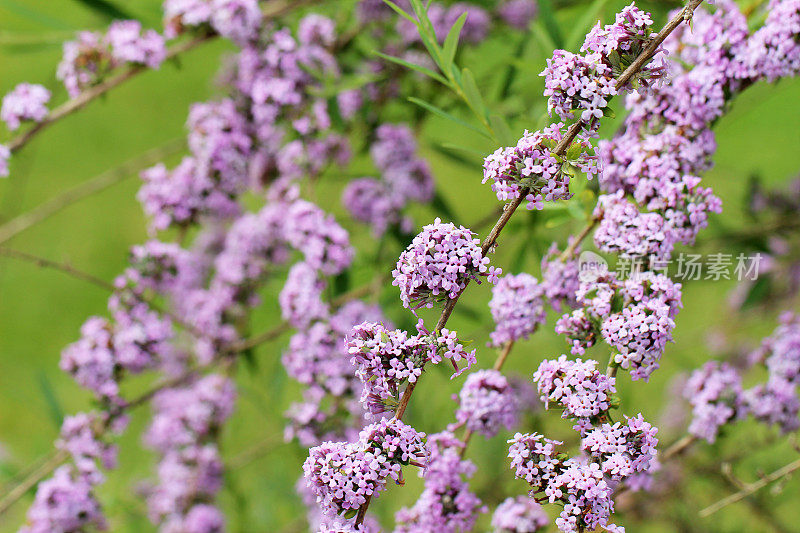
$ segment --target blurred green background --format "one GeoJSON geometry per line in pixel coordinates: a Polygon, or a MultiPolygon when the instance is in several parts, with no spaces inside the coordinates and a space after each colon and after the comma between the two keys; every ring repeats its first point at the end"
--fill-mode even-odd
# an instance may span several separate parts
{"type": "MultiPolygon", "coordinates": [[[[218,39],[131,81],[44,132],[13,158],[10,179],[0,181],[0,224],[66,190],[143,153],[182,138],[189,104],[221,95],[215,83],[221,57],[234,48],[218,39]]],[[[5,488],[23,470],[50,451],[63,414],[91,408],[90,397],[56,366],[63,347],[78,338],[79,327],[90,314],[105,314],[107,294],[99,288],[31,264],[0,257],[0,486],[5,488]]],[[[239,367],[240,406],[226,429],[221,446],[230,466],[221,500],[233,532],[304,530],[304,509],[293,491],[306,451],[295,444],[283,444],[283,411],[299,397],[299,387],[286,377],[279,361],[285,338],[258,348],[255,368],[239,367]]],[[[745,421],[714,446],[697,445],[670,493],[656,497],[642,495],[616,521],[634,531],[798,531],[800,483],[791,479],[780,493],[765,491],[702,521],[696,511],[734,490],[720,480],[720,462],[743,452],[733,463],[733,470],[745,480],[778,468],[797,455],[786,438],[770,442],[773,431],[745,421]]],[[[800,166],[800,79],[769,85],[760,83],[735,100],[733,110],[718,123],[716,167],[703,178],[724,201],[724,212],[700,238],[703,252],[736,253],[712,237],[724,230],[749,229],[744,210],[750,177],[755,174],[774,187],[794,176],[800,166]]],[[[684,284],[684,308],[661,368],[648,383],[630,381],[624,373],[619,379],[624,411],[658,423],[667,406],[677,400],[668,385],[679,372],[693,369],[714,355],[707,346],[708,335],[724,331],[734,346],[752,346],[773,329],[782,306],[763,306],[748,312],[731,311],[726,299],[735,281],[703,281],[684,284]]],[[[147,239],[143,215],[135,197],[140,181],[133,175],[124,182],[74,205],[2,245],[73,265],[109,281],[125,267],[128,248],[147,239]]],[[[60,43],[79,29],[103,29],[110,20],[86,1],[0,0],[0,95],[24,81],[43,84],[53,91],[55,103],[67,99],[53,72],[61,54],[60,43]]],[[[474,70],[492,108],[508,116],[515,134],[542,126],[544,106],[538,73],[550,52],[535,34],[496,35],[479,47],[461,52],[459,61],[474,70]],[[502,74],[511,64],[517,72],[509,100],[493,100],[502,74]]],[[[454,141],[485,154],[497,148],[468,132],[453,133],[451,124],[433,117],[423,122],[420,151],[431,161],[440,191],[460,223],[473,224],[498,206],[488,186],[481,186],[480,158],[468,152],[447,156],[440,144],[454,141]]],[[[152,531],[137,484],[152,477],[154,457],[141,446],[139,433],[148,420],[147,408],[135,412],[132,425],[121,443],[120,469],[111,473],[100,494],[114,531],[152,531]]],[[[540,255],[551,242],[581,228],[583,221],[519,212],[501,240],[493,263],[513,272],[524,270],[539,276],[540,255]]],[[[475,437],[468,455],[480,466],[471,486],[491,506],[526,489],[508,472],[503,434],[489,441],[475,437]]],[[[407,420],[423,431],[436,432],[451,422],[460,380],[450,381],[442,368],[428,371],[410,404],[407,420]]],[[[469,289],[450,323],[463,337],[475,339],[481,368],[491,366],[496,353],[485,346],[492,323],[486,305],[491,294],[485,285],[469,289]]],[[[334,212],[351,231],[360,252],[352,283],[358,286],[371,280],[376,244],[365,228],[345,219],[337,198],[349,176],[328,175],[315,191],[324,208],[334,212]]],[[[516,347],[506,368],[529,376],[541,360],[566,352],[566,343],[552,332],[554,313],[543,330],[516,347]]],[[[387,528],[398,506],[411,505],[420,491],[420,481],[409,471],[406,488],[393,487],[372,506],[387,528]]],[[[264,331],[281,320],[275,304],[281,281],[280,275],[267,284],[251,330],[264,331]]],[[[131,0],[117,4],[150,27],[160,28],[159,0],[131,0]]],[[[556,15],[566,39],[587,29],[576,26],[587,5],[571,3],[558,8],[556,15]]],[[[387,287],[378,297],[387,314],[399,325],[409,325],[411,316],[400,307],[395,287],[387,287]]],[[[571,440],[569,425],[555,415],[529,420],[526,427],[571,440]]],[[[0,519],[0,531],[14,531],[23,520],[31,494],[0,519]]],[[[674,3],[643,3],[661,25],[674,3]]],[[[430,207],[418,207],[412,212],[419,226],[436,216],[430,207]]],[[[400,247],[392,241],[381,268],[388,273],[400,247]]],[[[685,425],[659,433],[665,445],[682,435],[685,425]]],[[[415,111],[410,104],[399,104],[392,118],[401,120],[415,111]]],[[[608,2],[600,12],[607,22],[623,2],[608,2]]],[[[338,12],[341,2],[322,2],[321,11],[338,12]]],[[[146,378],[131,382],[129,392],[144,389],[146,378]]],[[[369,161],[362,155],[353,168],[369,170],[369,161]]],[[[487,530],[490,513],[482,518],[476,530],[487,530]]],[[[608,355],[598,346],[593,355],[604,362],[608,355]]],[[[607,136],[620,117],[603,127],[607,136]]],[[[10,135],[0,130],[0,143],[10,135]]]]}

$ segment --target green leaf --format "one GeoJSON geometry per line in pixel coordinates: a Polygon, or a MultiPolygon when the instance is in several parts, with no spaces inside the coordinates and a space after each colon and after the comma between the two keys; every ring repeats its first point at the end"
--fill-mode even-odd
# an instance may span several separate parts
{"type": "Polygon", "coordinates": [[[600,13],[606,5],[607,0],[594,0],[588,7],[580,18],[573,27],[566,41],[566,49],[572,51],[576,51],[583,42],[588,31],[592,28],[599,18],[600,13]]]}
{"type": "Polygon", "coordinates": [[[108,20],[120,19],[122,20],[135,19],[135,17],[107,0],[75,0],[108,20]]]}
{"type": "Polygon", "coordinates": [[[445,74],[449,72],[445,64],[441,49],[440,49],[434,27],[427,13],[427,7],[422,4],[420,0],[410,0],[412,8],[419,22],[418,25],[420,37],[430,56],[441,70],[445,74]]]}
{"type": "Polygon", "coordinates": [[[444,42],[443,51],[443,62],[447,68],[446,68],[445,72],[451,72],[453,69],[453,63],[457,48],[460,33],[466,21],[468,13],[465,11],[457,20],[451,28],[444,42]]]}
{"type": "Polygon", "coordinates": [[[459,151],[477,156],[479,164],[482,164],[487,154],[483,151],[460,145],[453,143],[446,142],[433,146],[435,147],[437,146],[449,150],[459,151]]]}
{"type": "Polygon", "coordinates": [[[491,138],[486,132],[461,119],[458,118],[436,106],[418,98],[414,97],[409,97],[408,100],[413,103],[441,117],[454,122],[465,128],[469,129],[489,138],[491,138]]]}
{"type": "Polygon", "coordinates": [[[434,79],[445,85],[449,86],[449,82],[439,74],[423,66],[412,63],[400,58],[388,55],[378,51],[373,51],[374,54],[382,58],[405,67],[414,70],[434,79]]]}
{"type": "Polygon", "coordinates": [[[390,0],[383,0],[386,4],[401,16],[415,24],[416,26],[420,26],[419,25],[418,21],[396,4],[390,0]]]}
{"type": "Polygon", "coordinates": [[[486,121],[486,113],[484,103],[473,74],[467,67],[462,70],[462,88],[468,103],[472,109],[482,120],[486,121]]]}
{"type": "Polygon", "coordinates": [[[491,126],[498,141],[504,146],[510,146],[515,145],[517,141],[512,133],[510,128],[505,120],[501,115],[494,114],[489,117],[489,121],[491,126]]]}
{"type": "Polygon", "coordinates": [[[575,161],[579,157],[583,150],[582,144],[578,143],[572,143],[568,148],[565,154],[567,161],[575,161]]]}
{"type": "Polygon", "coordinates": [[[480,159],[471,159],[457,152],[466,151],[470,150],[461,147],[447,146],[440,144],[432,144],[432,149],[447,159],[472,171],[476,168],[480,167],[482,163],[480,159]]]}
{"type": "Polygon", "coordinates": [[[539,10],[539,19],[542,23],[555,48],[564,48],[564,41],[559,24],[555,16],[553,5],[551,0],[538,0],[539,10]]]}
{"type": "Polygon", "coordinates": [[[47,405],[50,418],[56,428],[60,429],[64,418],[64,411],[47,376],[44,372],[40,372],[37,377],[38,379],[39,385],[47,405]]]}

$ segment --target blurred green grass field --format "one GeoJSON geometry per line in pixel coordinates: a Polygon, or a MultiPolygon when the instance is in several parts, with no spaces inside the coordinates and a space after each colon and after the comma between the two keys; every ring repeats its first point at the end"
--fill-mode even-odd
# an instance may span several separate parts
{"type": "MultiPolygon", "coordinates": [[[[214,81],[222,56],[233,48],[218,40],[137,78],[41,134],[12,161],[11,178],[0,182],[0,223],[141,153],[182,137],[189,104],[218,96],[214,81]]],[[[104,314],[107,295],[100,289],[50,270],[3,258],[0,262],[0,438],[4,455],[0,486],[52,449],[61,414],[90,409],[91,401],[57,366],[61,349],[78,337],[79,327],[90,314],[104,314]]],[[[224,456],[235,461],[221,498],[233,532],[303,530],[303,509],[293,490],[306,452],[295,444],[283,444],[283,411],[299,397],[299,388],[286,377],[279,362],[284,339],[258,348],[255,369],[239,369],[240,406],[225,432],[222,444],[224,456]]],[[[716,167],[703,179],[724,201],[724,210],[711,227],[745,228],[743,212],[749,176],[756,174],[773,186],[785,182],[800,170],[800,79],[758,85],[738,98],[731,113],[718,123],[716,167]]],[[[124,268],[129,247],[146,239],[145,220],[134,197],[140,181],[134,176],[123,183],[72,206],[11,240],[6,246],[65,262],[109,281],[124,268]]],[[[725,330],[737,344],[754,344],[773,329],[779,307],[764,313],[733,314],[725,299],[734,282],[693,282],[684,286],[684,310],[678,318],[674,341],[663,358],[663,367],[648,384],[620,377],[624,412],[657,421],[669,399],[668,383],[676,373],[695,368],[711,356],[705,340],[712,331],[725,330]]],[[[78,1],[0,0],[0,95],[22,81],[44,84],[54,92],[54,101],[61,102],[66,96],[53,74],[61,53],[59,42],[76,29],[103,27],[108,21],[78,1]]],[[[702,471],[687,487],[681,505],[671,504],[653,521],[619,520],[632,531],[771,531],[775,529],[742,503],[701,522],[696,511],[731,491],[702,471]]],[[[119,471],[111,473],[101,493],[114,531],[135,532],[153,530],[135,486],[152,476],[154,459],[140,444],[139,433],[147,422],[147,409],[137,412],[122,445],[119,471]]],[[[451,125],[436,118],[427,121],[422,133],[422,150],[432,163],[439,190],[454,209],[460,223],[473,223],[498,205],[488,186],[480,185],[480,160],[470,167],[443,156],[434,146],[453,137],[451,125]]],[[[709,460],[752,447],[742,464],[733,467],[746,479],[786,464],[796,454],[786,442],[757,448],[753,445],[770,432],[746,422],[716,446],[699,445],[693,456],[709,460]]],[[[537,75],[549,53],[533,39],[520,57],[513,58],[505,40],[496,39],[462,55],[462,61],[476,71],[482,89],[490,89],[495,77],[484,58],[505,57],[521,66],[513,90],[533,102],[543,86],[537,75]]],[[[425,376],[406,417],[421,431],[435,432],[453,420],[453,394],[461,384],[436,367],[425,376]]],[[[526,488],[508,473],[503,439],[475,439],[469,454],[480,467],[472,485],[490,506],[526,488]]],[[[487,287],[471,287],[452,321],[452,327],[476,342],[481,367],[491,366],[495,353],[485,346],[490,326],[487,287]]],[[[501,239],[495,263],[511,270],[527,238],[534,249],[519,263],[536,276],[540,259],[534,250],[581,227],[575,222],[528,236],[517,230],[501,239]]],[[[507,368],[529,376],[541,360],[566,352],[566,342],[551,332],[556,316],[551,316],[546,328],[515,348],[507,368]]],[[[787,531],[798,531],[800,482],[792,479],[780,494],[767,494],[766,503],[787,531]]],[[[391,488],[373,506],[387,527],[395,509],[414,502],[421,484],[412,474],[405,488],[391,488]]],[[[279,320],[275,302],[281,279],[274,279],[263,292],[263,305],[256,310],[252,331],[264,331],[279,320]]],[[[160,13],[158,0],[131,0],[123,6],[150,26],[159,27],[160,13]]],[[[332,175],[317,191],[319,198],[336,198],[322,206],[341,215],[338,197],[345,178],[332,175]]],[[[511,121],[514,132],[537,128],[543,108],[541,104],[523,110],[511,121]]],[[[389,316],[398,323],[409,321],[390,286],[378,298],[389,316]]],[[[29,497],[0,520],[0,531],[14,531],[23,520],[29,497]]],[[[375,244],[363,229],[351,225],[364,258],[371,257],[375,244]]],[[[567,424],[552,416],[536,422],[555,435],[567,435],[567,424]]],[[[486,154],[496,147],[460,133],[457,140],[486,154]]],[[[581,5],[558,13],[565,26],[578,17],[581,5]]],[[[414,211],[417,224],[426,224],[434,215],[428,207],[414,211]]],[[[372,275],[366,265],[357,269],[356,286],[368,281],[372,275]]],[[[664,5],[647,4],[661,22],[665,19],[664,5]]],[[[607,19],[623,3],[615,1],[603,11],[607,19]]],[[[529,213],[518,213],[515,224],[523,225],[529,213]]],[[[667,444],[680,433],[660,435],[667,444]]],[[[488,529],[486,516],[475,530],[488,529]]],[[[389,257],[383,269],[390,271],[394,257],[389,257]]]]}

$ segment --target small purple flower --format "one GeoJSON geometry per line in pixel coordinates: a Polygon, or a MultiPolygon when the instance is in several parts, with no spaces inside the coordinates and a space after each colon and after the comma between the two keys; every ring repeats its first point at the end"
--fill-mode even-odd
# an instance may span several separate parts
{"type": "Polygon", "coordinates": [[[402,304],[407,308],[417,309],[423,306],[431,308],[435,303],[451,298],[456,298],[470,280],[477,280],[480,275],[499,274],[502,270],[487,266],[490,260],[483,256],[479,240],[474,238],[472,232],[463,226],[457,227],[451,223],[442,223],[438,217],[433,224],[425,226],[399,258],[393,274],[393,285],[400,287],[402,304]]]}
{"type": "Polygon", "coordinates": [[[493,345],[499,346],[507,342],[528,338],[546,319],[544,307],[545,289],[534,276],[524,273],[516,275],[507,274],[496,283],[492,290],[492,298],[489,305],[496,327],[490,336],[493,345]]]}
{"type": "Polygon", "coordinates": [[[519,413],[519,405],[513,389],[506,378],[499,372],[495,370],[480,370],[469,375],[463,385],[458,397],[459,406],[455,414],[458,425],[465,424],[467,429],[474,432],[478,432],[488,438],[492,437],[498,433],[501,427],[511,429],[517,424],[519,413]]]}
{"type": "Polygon", "coordinates": [[[540,397],[547,410],[551,402],[564,408],[563,417],[586,418],[592,418],[597,416],[611,408],[611,396],[616,392],[615,385],[615,378],[607,376],[596,369],[597,362],[593,360],[582,361],[580,358],[574,361],[567,359],[566,355],[562,355],[558,360],[546,360],[542,362],[533,376],[533,381],[537,384],[540,397]]]}
{"type": "Polygon", "coordinates": [[[515,498],[507,498],[497,507],[493,515],[491,524],[494,529],[495,533],[534,533],[542,530],[550,524],[550,519],[541,505],[528,496],[519,496],[515,498]]]}
{"type": "Polygon", "coordinates": [[[10,92],[4,96],[0,113],[0,119],[6,122],[9,130],[16,130],[23,121],[41,122],[48,114],[47,104],[51,97],[51,92],[41,85],[23,83],[18,85],[10,92]]]}
{"type": "Polygon", "coordinates": [[[527,29],[530,23],[536,16],[538,12],[538,6],[535,0],[507,0],[498,7],[498,13],[501,19],[508,25],[519,30],[523,30],[527,29]]]}

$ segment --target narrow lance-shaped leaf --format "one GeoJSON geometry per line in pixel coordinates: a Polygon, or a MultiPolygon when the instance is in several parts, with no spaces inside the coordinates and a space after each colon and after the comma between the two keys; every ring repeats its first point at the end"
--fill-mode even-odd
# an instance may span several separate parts
{"type": "Polygon", "coordinates": [[[449,85],[447,80],[439,74],[423,66],[415,64],[400,58],[388,55],[378,51],[373,51],[374,54],[386,60],[416,71],[424,75],[436,80],[445,85],[449,85]]]}
{"type": "Polygon", "coordinates": [[[488,138],[491,138],[486,132],[453,115],[430,103],[415,97],[409,97],[408,100],[438,116],[449,120],[461,126],[476,132],[488,138]]]}
{"type": "Polygon", "coordinates": [[[453,63],[457,49],[460,34],[467,18],[468,13],[464,12],[457,20],[451,28],[445,40],[443,48],[443,59],[447,69],[446,73],[452,72],[454,67],[453,63]]]}
{"type": "Polygon", "coordinates": [[[84,5],[96,13],[102,16],[108,20],[120,19],[125,20],[137,18],[107,0],[74,0],[84,5]]]}
{"type": "Polygon", "coordinates": [[[413,17],[391,0],[382,0],[386,4],[401,16],[406,19],[418,26],[418,22],[413,17]]]}
{"type": "Polygon", "coordinates": [[[483,123],[488,125],[485,106],[473,74],[467,67],[462,70],[462,89],[469,105],[473,111],[483,123]]]}
{"type": "Polygon", "coordinates": [[[38,376],[39,385],[48,409],[48,413],[52,422],[56,428],[60,429],[64,418],[64,411],[48,378],[44,372],[40,372],[38,376]]]}
{"type": "Polygon", "coordinates": [[[498,141],[504,146],[511,146],[517,143],[510,128],[504,118],[496,114],[494,114],[489,117],[490,124],[498,141]]]}

